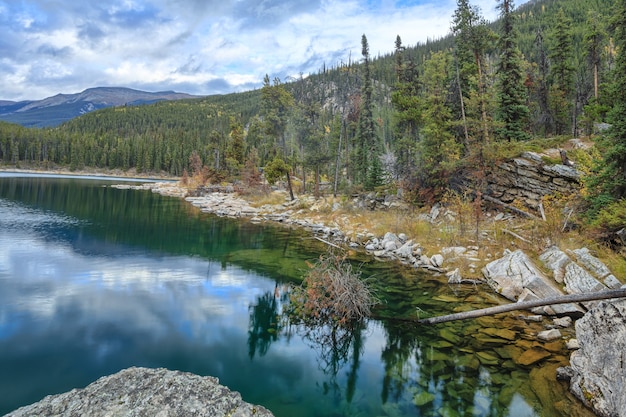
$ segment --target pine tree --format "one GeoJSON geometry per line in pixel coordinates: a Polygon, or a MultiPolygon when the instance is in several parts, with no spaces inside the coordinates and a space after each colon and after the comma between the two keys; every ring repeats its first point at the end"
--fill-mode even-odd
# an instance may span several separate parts
{"type": "Polygon", "coordinates": [[[285,88],[278,78],[274,79],[273,85],[270,85],[269,76],[265,75],[264,82],[261,93],[261,112],[267,136],[275,140],[275,157],[272,163],[276,161],[277,171],[285,174],[287,178],[287,185],[291,200],[295,200],[292,187],[289,166],[284,160],[287,158],[288,153],[286,147],[286,143],[285,134],[289,113],[294,103],[293,97],[285,88]]]}
{"type": "Polygon", "coordinates": [[[534,77],[533,100],[536,104],[535,110],[532,116],[534,127],[535,134],[546,134],[553,131],[554,127],[554,118],[551,112],[549,100],[549,88],[548,81],[550,69],[548,54],[544,42],[544,35],[540,28],[536,33],[534,44],[534,62],[536,66],[534,73],[534,77]]]}
{"type": "Polygon", "coordinates": [[[552,64],[550,72],[551,84],[549,99],[550,99],[550,107],[555,120],[555,134],[560,135],[567,133],[571,118],[573,106],[572,101],[574,68],[572,62],[573,53],[572,50],[572,40],[571,19],[566,16],[562,8],[557,12],[556,22],[552,34],[553,42],[551,50],[550,57],[552,64]]]}
{"type": "Polygon", "coordinates": [[[599,97],[599,76],[601,64],[602,53],[606,37],[606,34],[603,27],[599,13],[593,11],[589,11],[584,39],[588,62],[592,69],[593,77],[593,91],[595,100],[598,101],[599,97]]]}
{"type": "Polygon", "coordinates": [[[598,201],[622,199],[626,197],[626,116],[626,69],[626,0],[618,0],[617,6],[612,25],[614,29],[614,39],[618,54],[616,58],[614,73],[614,82],[612,87],[613,99],[613,106],[608,116],[611,125],[603,144],[603,160],[599,186],[596,190],[597,194],[605,196],[598,201]]]}
{"type": "Polygon", "coordinates": [[[455,163],[459,160],[461,151],[460,146],[455,140],[451,130],[452,124],[452,115],[446,104],[449,83],[451,78],[449,71],[451,60],[450,54],[446,52],[433,53],[430,59],[425,62],[425,68],[423,77],[425,101],[424,124],[421,134],[421,140],[419,144],[420,186],[431,191],[433,196],[440,196],[447,187],[449,175],[454,169],[455,163]]]}
{"type": "Polygon", "coordinates": [[[395,111],[394,117],[395,127],[395,149],[397,157],[397,171],[402,178],[407,179],[416,171],[416,148],[419,138],[419,129],[422,124],[422,101],[419,95],[420,91],[420,84],[417,70],[413,62],[404,58],[404,50],[400,36],[397,36],[395,47],[397,80],[391,95],[391,101],[395,111]]]}
{"type": "Polygon", "coordinates": [[[369,45],[366,36],[363,34],[361,42],[362,46],[363,66],[361,96],[361,105],[358,122],[356,156],[356,164],[357,182],[366,185],[371,185],[373,182],[369,171],[374,160],[379,158],[380,152],[373,114],[373,87],[370,63],[369,45]]]}
{"type": "Polygon", "coordinates": [[[529,110],[526,104],[526,92],[524,84],[525,74],[522,67],[523,57],[517,45],[517,34],[514,27],[513,4],[512,0],[502,0],[499,5],[502,27],[502,31],[499,42],[500,60],[497,72],[499,79],[499,106],[498,110],[499,120],[504,124],[499,130],[500,136],[509,141],[513,140],[517,141],[529,139],[529,135],[525,130],[529,115],[529,110]]]}
{"type": "MultiPolygon", "coordinates": [[[[478,7],[470,5],[468,0],[457,0],[457,8],[453,14],[452,32],[455,36],[456,56],[458,62],[461,94],[467,99],[463,102],[468,103],[472,94],[477,98],[476,111],[479,115],[480,123],[480,131],[476,133],[481,136],[484,143],[489,142],[489,123],[487,111],[486,72],[486,52],[495,36],[482,16],[478,7]]],[[[464,110],[464,114],[470,113],[464,110]]]]}

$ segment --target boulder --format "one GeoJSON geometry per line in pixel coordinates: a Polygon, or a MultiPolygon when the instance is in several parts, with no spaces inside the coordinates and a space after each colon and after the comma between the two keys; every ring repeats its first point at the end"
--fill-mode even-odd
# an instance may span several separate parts
{"type": "Polygon", "coordinates": [[[384,235],[381,245],[385,250],[389,251],[393,251],[397,249],[402,246],[402,242],[400,240],[394,233],[388,232],[384,235]]]}
{"type": "MultiPolygon", "coordinates": [[[[482,271],[489,285],[498,293],[512,301],[518,301],[523,293],[525,299],[556,297],[563,294],[553,281],[542,272],[525,253],[520,250],[512,252],[507,252],[504,257],[491,262],[484,267],[482,271]]],[[[572,304],[560,304],[551,306],[551,310],[556,314],[579,314],[583,312],[581,308],[572,304]]]]}
{"type": "Polygon", "coordinates": [[[553,320],[553,324],[558,327],[563,328],[567,328],[571,326],[572,325],[572,321],[571,317],[569,317],[565,316],[565,317],[556,318],[553,320]]]}
{"type": "Polygon", "coordinates": [[[604,263],[590,253],[589,249],[585,248],[582,248],[571,251],[574,255],[578,263],[592,274],[596,278],[604,283],[608,287],[612,289],[620,288],[621,284],[604,263]]]}
{"type": "Polygon", "coordinates": [[[571,354],[570,362],[571,366],[560,370],[559,375],[566,375],[570,382],[570,391],[598,415],[603,417],[626,416],[626,362],[625,358],[626,346],[626,300],[607,300],[599,303],[576,322],[576,337],[580,348],[571,354]]]}
{"type": "MultiPolygon", "coordinates": [[[[598,281],[585,270],[577,264],[572,262],[566,266],[564,281],[566,285],[565,287],[565,291],[570,294],[580,294],[592,292],[602,291],[607,289],[607,287],[598,281]]],[[[598,302],[587,302],[583,304],[588,308],[590,308],[598,302]]]]}
{"type": "Polygon", "coordinates": [[[544,341],[551,341],[553,340],[560,339],[562,336],[561,332],[557,329],[549,329],[551,330],[546,330],[538,333],[537,336],[538,339],[544,341]]]}
{"type": "Polygon", "coordinates": [[[551,246],[542,253],[539,258],[545,266],[549,269],[553,271],[553,276],[556,282],[563,283],[565,274],[565,268],[568,264],[572,262],[568,255],[555,246],[551,246]]]}
{"type": "Polygon", "coordinates": [[[446,275],[448,278],[448,283],[451,284],[458,284],[462,283],[462,276],[461,276],[459,268],[456,268],[456,269],[450,272],[446,273],[446,275]]]}
{"type": "Polygon", "coordinates": [[[118,417],[145,416],[174,417],[194,416],[201,417],[273,417],[272,413],[263,407],[249,404],[243,401],[240,394],[219,384],[218,378],[204,377],[188,373],[163,369],[134,368],[123,370],[115,374],[101,378],[83,389],[75,389],[66,393],[46,397],[37,403],[20,408],[6,415],[5,417],[48,416],[68,417],[80,415],[94,417],[114,416],[118,417]]]}
{"type": "Polygon", "coordinates": [[[395,251],[396,255],[401,258],[408,259],[412,258],[413,256],[413,246],[411,242],[407,242],[395,251]]]}
{"type": "Polygon", "coordinates": [[[443,264],[444,258],[441,254],[434,254],[430,259],[430,261],[431,265],[437,268],[441,268],[443,264]]]}

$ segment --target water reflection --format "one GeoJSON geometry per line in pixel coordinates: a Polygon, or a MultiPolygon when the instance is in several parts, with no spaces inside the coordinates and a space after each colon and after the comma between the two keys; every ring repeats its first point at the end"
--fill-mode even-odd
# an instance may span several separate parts
{"type": "Polygon", "coordinates": [[[245,400],[267,406],[278,416],[570,416],[577,403],[567,402],[567,390],[547,378],[560,359],[558,346],[536,345],[527,325],[514,316],[423,328],[399,319],[414,315],[417,306],[434,315],[461,306],[483,306],[491,301],[475,287],[452,291],[437,277],[422,275],[390,264],[362,263],[366,275],[376,277],[377,290],[385,302],[376,312],[381,318],[350,327],[291,325],[284,317],[288,281],[301,276],[306,260],[314,259],[324,250],[297,232],[207,217],[182,202],[146,193],[111,189],[96,182],[52,179],[0,180],[0,414],[48,395],[87,385],[100,376],[131,366],[165,367],[220,377],[221,382],[242,393],[245,400]],[[540,366],[523,367],[515,361],[529,348],[544,349],[552,354],[540,366]]]}

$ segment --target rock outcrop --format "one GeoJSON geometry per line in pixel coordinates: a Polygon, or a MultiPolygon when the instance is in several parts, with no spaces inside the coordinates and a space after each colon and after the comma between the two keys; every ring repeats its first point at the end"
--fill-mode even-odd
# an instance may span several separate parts
{"type": "MultiPolygon", "coordinates": [[[[561,251],[558,247],[553,246],[544,251],[538,258],[548,270],[552,271],[552,278],[546,275],[520,250],[505,253],[503,257],[488,264],[483,269],[483,273],[489,285],[497,292],[512,301],[526,301],[557,296],[567,294],[581,294],[620,288],[621,283],[598,258],[594,257],[587,248],[583,248],[565,252],[561,251]]],[[[584,310],[579,306],[571,304],[555,305],[543,308],[540,312],[544,314],[570,315],[579,316],[599,302],[594,301],[584,303],[584,310]]]]}
{"type": "Polygon", "coordinates": [[[118,417],[133,416],[184,417],[189,416],[204,417],[273,417],[272,413],[262,407],[249,404],[243,401],[240,394],[220,385],[218,379],[213,377],[204,377],[188,373],[163,369],[135,368],[124,369],[115,374],[101,378],[83,389],[75,389],[66,393],[46,397],[38,403],[23,407],[6,415],[5,417],[50,416],[84,416],[97,417],[114,416],[118,417]]]}
{"type": "Polygon", "coordinates": [[[573,352],[570,359],[571,366],[559,369],[558,376],[563,379],[570,379],[570,391],[599,416],[604,417],[613,417],[626,416],[626,356],[626,300],[615,301],[611,300],[601,302],[588,312],[575,323],[576,333],[579,349],[573,352]]]}
{"type": "Polygon", "coordinates": [[[524,152],[521,156],[501,163],[495,167],[488,177],[488,195],[505,203],[518,201],[532,208],[537,208],[543,196],[556,194],[569,195],[579,190],[581,173],[572,166],[560,164],[552,165],[545,162],[539,154],[532,152],[524,152]]]}
{"type": "MultiPolygon", "coordinates": [[[[527,301],[544,298],[555,297],[563,294],[558,285],[544,274],[525,253],[519,250],[513,252],[507,251],[503,257],[488,264],[483,268],[483,274],[494,291],[513,301],[527,301]]],[[[544,314],[574,315],[581,316],[585,311],[573,304],[560,304],[547,307],[543,307],[540,312],[544,314]]]]}

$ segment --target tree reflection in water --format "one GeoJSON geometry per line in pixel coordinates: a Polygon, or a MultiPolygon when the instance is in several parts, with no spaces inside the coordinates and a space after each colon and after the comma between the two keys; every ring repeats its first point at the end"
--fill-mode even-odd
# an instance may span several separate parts
{"type": "MultiPolygon", "coordinates": [[[[441,326],[419,327],[412,323],[394,320],[360,320],[344,322],[328,320],[308,320],[289,315],[290,305],[289,288],[277,284],[275,290],[262,294],[250,308],[250,316],[248,344],[250,357],[265,355],[274,341],[296,335],[316,353],[317,364],[324,377],[318,386],[336,408],[342,410],[339,415],[352,415],[356,412],[393,416],[416,415],[484,416],[498,417],[539,415],[532,409],[540,407],[542,416],[563,416],[551,403],[539,395],[546,388],[529,379],[528,373],[519,367],[512,358],[521,354],[525,341],[520,337],[499,338],[490,330],[499,325],[510,333],[521,331],[516,325],[516,317],[507,317],[479,322],[460,322],[441,326]],[[385,336],[380,355],[384,371],[379,385],[372,381],[359,380],[359,370],[363,365],[366,340],[369,335],[378,333],[379,328],[385,336]],[[379,402],[368,396],[358,396],[358,389],[365,387],[379,386],[379,402]]],[[[570,407],[569,399],[561,398],[561,407],[570,407]]]]}
{"type": "Polygon", "coordinates": [[[248,336],[248,354],[251,359],[257,354],[262,357],[267,353],[272,343],[278,340],[279,336],[284,336],[288,338],[295,332],[316,352],[318,367],[330,379],[322,385],[324,393],[335,392],[339,400],[342,396],[340,387],[336,380],[338,372],[350,361],[345,397],[349,403],[354,395],[359,367],[363,346],[363,330],[367,327],[363,320],[354,320],[344,323],[334,322],[330,319],[320,320],[303,320],[289,315],[288,309],[282,309],[289,301],[289,286],[280,287],[276,284],[274,292],[269,291],[258,297],[256,303],[249,307],[250,317],[248,336]]]}
{"type": "Polygon", "coordinates": [[[335,392],[337,399],[341,399],[341,390],[336,380],[338,372],[350,361],[350,366],[348,371],[345,397],[348,403],[352,401],[355,391],[358,372],[363,345],[363,331],[366,327],[363,320],[357,320],[345,323],[312,323],[302,322],[297,325],[297,332],[302,338],[317,353],[318,367],[323,373],[329,377],[329,381],[324,383],[324,393],[335,392]]]}
{"type": "MultiPolygon", "coordinates": [[[[268,291],[258,298],[256,304],[249,306],[250,318],[248,334],[248,355],[252,360],[257,352],[260,356],[264,356],[267,352],[272,342],[276,341],[279,335],[285,328],[288,323],[282,309],[283,303],[288,302],[289,296],[288,291],[284,290],[282,292],[276,282],[274,292],[268,291]]],[[[290,332],[284,332],[288,335],[290,332]]]]}

